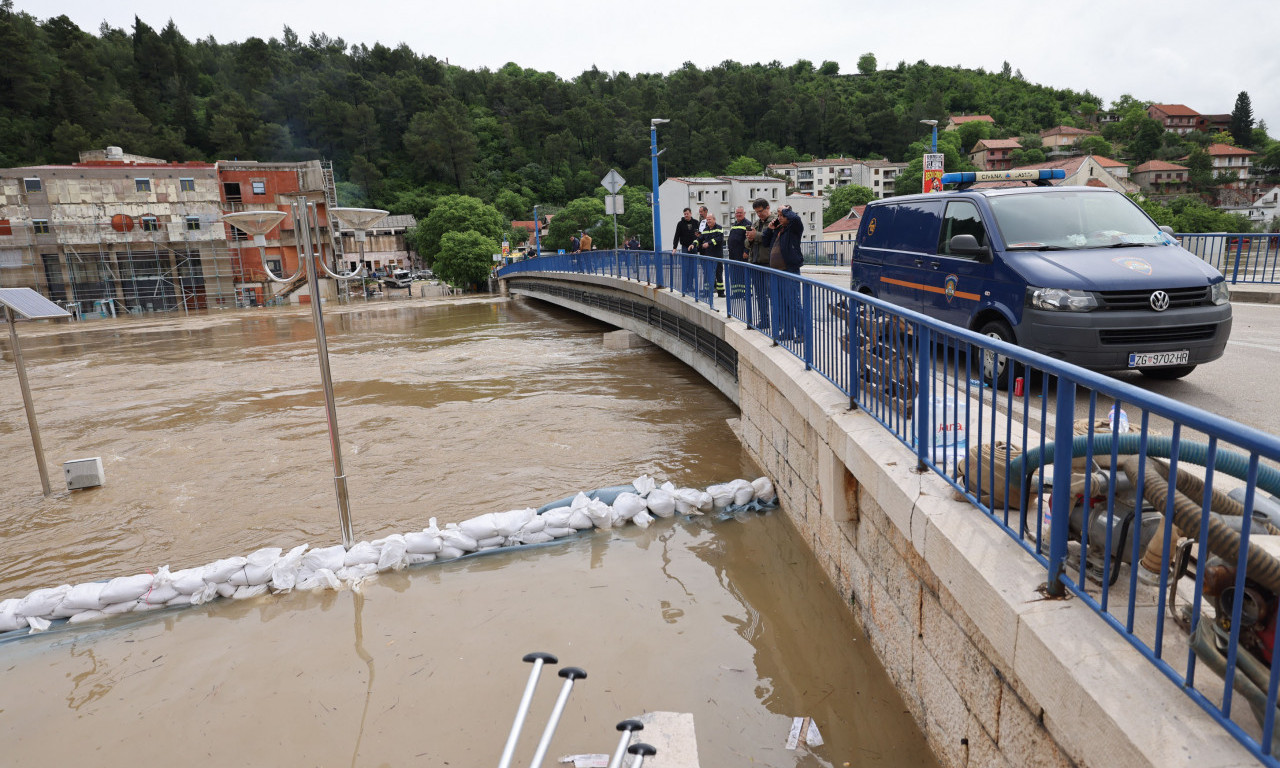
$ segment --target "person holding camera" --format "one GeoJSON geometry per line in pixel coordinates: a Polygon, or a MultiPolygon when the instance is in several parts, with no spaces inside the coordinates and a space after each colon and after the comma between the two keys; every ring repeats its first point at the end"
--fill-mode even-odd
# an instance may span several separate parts
{"type": "MultiPolygon", "coordinates": [[[[775,217],[771,214],[769,202],[763,198],[758,198],[751,203],[756,218],[746,233],[746,260],[759,267],[768,267],[770,247],[775,232],[770,226],[775,217]]],[[[751,269],[748,274],[756,310],[754,323],[748,323],[757,329],[769,329],[769,315],[768,274],[760,269],[751,269]]]]}
{"type": "MultiPolygon", "coordinates": [[[[770,267],[799,276],[804,261],[800,243],[805,229],[801,218],[787,205],[779,207],[778,215],[770,224],[773,235],[770,245],[770,267]]],[[[792,280],[782,280],[779,286],[780,313],[782,320],[782,334],[778,340],[793,341],[800,338],[802,325],[800,316],[801,308],[799,282],[792,280]]]]}

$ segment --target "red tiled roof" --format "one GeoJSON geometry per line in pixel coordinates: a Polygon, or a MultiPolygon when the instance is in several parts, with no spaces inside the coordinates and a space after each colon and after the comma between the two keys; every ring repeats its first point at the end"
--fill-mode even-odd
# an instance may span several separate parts
{"type": "Polygon", "coordinates": [[[851,231],[856,231],[860,225],[861,218],[866,206],[864,205],[853,208],[850,215],[843,217],[822,230],[824,234],[851,231]]]}
{"type": "Polygon", "coordinates": [[[981,151],[980,148],[989,150],[992,149],[1020,149],[1021,145],[1018,139],[982,139],[976,142],[970,153],[981,151]]]}
{"type": "Polygon", "coordinates": [[[1205,152],[1211,156],[1239,156],[1254,155],[1258,153],[1242,148],[1220,143],[1215,143],[1206,148],[1205,152]]]}
{"type": "Polygon", "coordinates": [[[1152,104],[1150,108],[1159,110],[1170,116],[1197,116],[1201,114],[1183,104],[1152,104]]]}
{"type": "Polygon", "coordinates": [[[1134,168],[1133,173],[1176,171],[1187,171],[1188,167],[1160,160],[1150,160],[1134,168]]]}
{"type": "Polygon", "coordinates": [[[1085,186],[1107,188],[1107,186],[1102,180],[1095,178],[1091,178],[1086,181],[1085,186]]]}
{"type": "Polygon", "coordinates": [[[988,115],[970,115],[968,116],[953,116],[949,118],[950,122],[954,124],[961,124],[969,122],[980,121],[995,123],[994,119],[988,115]]]}
{"type": "Polygon", "coordinates": [[[1065,126],[1057,126],[1040,132],[1039,135],[1045,137],[1056,135],[1098,135],[1097,132],[1064,125],[1065,126]]]}
{"type": "Polygon", "coordinates": [[[1127,164],[1120,162],[1104,156],[1091,155],[1097,164],[1105,168],[1112,168],[1127,167],[1127,164]]]}

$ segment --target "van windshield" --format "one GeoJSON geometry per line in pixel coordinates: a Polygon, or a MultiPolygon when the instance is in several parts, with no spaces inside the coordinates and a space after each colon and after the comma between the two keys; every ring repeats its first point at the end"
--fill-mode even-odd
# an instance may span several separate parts
{"type": "Polygon", "coordinates": [[[1172,241],[1131,200],[1117,193],[1085,193],[1062,190],[1039,193],[999,195],[988,198],[999,229],[1009,250],[1065,250],[1113,247],[1136,247],[1162,245],[1172,241]]]}

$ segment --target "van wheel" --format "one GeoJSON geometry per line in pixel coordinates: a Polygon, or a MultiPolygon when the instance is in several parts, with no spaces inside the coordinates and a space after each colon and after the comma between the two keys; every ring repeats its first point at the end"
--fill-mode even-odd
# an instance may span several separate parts
{"type": "MultiPolygon", "coordinates": [[[[982,358],[982,377],[984,382],[990,384],[996,388],[1007,388],[1009,384],[1008,367],[1017,363],[1003,356],[983,349],[982,358]]],[[[1012,344],[1017,342],[1009,325],[1002,320],[990,320],[979,329],[980,334],[1012,344]]]]}
{"type": "Polygon", "coordinates": [[[1173,380],[1180,379],[1190,374],[1198,366],[1194,365],[1186,365],[1184,366],[1175,366],[1152,368],[1142,368],[1138,370],[1146,377],[1158,380],[1173,380]]]}

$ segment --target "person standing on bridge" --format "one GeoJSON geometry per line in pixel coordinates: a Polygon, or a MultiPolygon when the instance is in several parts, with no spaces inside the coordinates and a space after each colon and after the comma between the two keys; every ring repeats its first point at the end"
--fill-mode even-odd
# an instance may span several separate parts
{"type": "Polygon", "coordinates": [[[592,247],[592,237],[584,230],[580,231],[579,251],[590,251],[592,247]]]}
{"type": "MultiPolygon", "coordinates": [[[[751,203],[756,219],[746,234],[747,260],[756,267],[767,267],[769,263],[769,247],[772,241],[772,231],[770,227],[775,217],[771,214],[769,202],[763,198],[758,198],[751,203]]],[[[751,269],[749,280],[756,310],[753,326],[759,329],[769,329],[769,317],[768,274],[761,269],[751,269]]]]}
{"type": "Polygon", "coordinates": [[[632,234],[625,243],[624,247],[628,250],[640,250],[640,243],[636,235],[632,234]]]}
{"type": "Polygon", "coordinates": [[[672,250],[679,252],[687,252],[690,246],[697,242],[698,230],[698,223],[692,219],[691,209],[686,207],[683,211],[683,217],[677,223],[672,243],[672,250]]]}
{"type": "MultiPolygon", "coordinates": [[[[799,276],[804,261],[800,243],[805,229],[801,217],[785,205],[780,207],[777,218],[771,223],[774,233],[770,246],[770,267],[799,276]]],[[[802,326],[801,322],[800,287],[798,281],[790,279],[779,280],[779,295],[782,324],[781,340],[792,341],[799,339],[802,326]]]]}
{"type": "Polygon", "coordinates": [[[698,232],[701,233],[706,230],[707,218],[709,211],[706,205],[699,205],[699,219],[698,232]]]}
{"type": "MultiPolygon", "coordinates": [[[[704,223],[704,230],[698,235],[699,249],[702,255],[717,259],[715,266],[715,289],[718,296],[724,297],[723,270],[724,246],[725,240],[723,231],[718,224],[715,215],[708,213],[704,223]]],[[[699,267],[709,271],[710,265],[703,261],[699,267]]]]}

